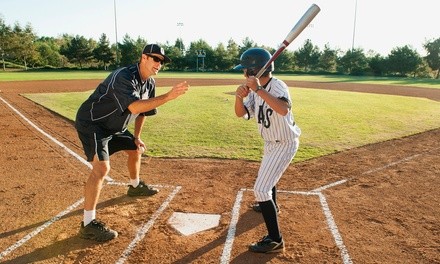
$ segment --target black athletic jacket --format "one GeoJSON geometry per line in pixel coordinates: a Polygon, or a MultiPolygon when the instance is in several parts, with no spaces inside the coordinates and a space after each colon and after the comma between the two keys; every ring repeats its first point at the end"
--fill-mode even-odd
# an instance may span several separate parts
{"type": "MultiPolygon", "coordinates": [[[[80,131],[85,132],[104,131],[111,134],[125,131],[129,123],[135,119],[138,115],[134,115],[128,110],[128,106],[133,102],[140,99],[146,99],[155,97],[155,80],[151,77],[143,84],[139,74],[138,64],[134,64],[127,67],[120,68],[111,73],[96,89],[84,103],[80,107],[76,116],[75,127],[80,131]]],[[[141,114],[146,116],[155,115],[158,110],[155,109],[141,114]]]]}

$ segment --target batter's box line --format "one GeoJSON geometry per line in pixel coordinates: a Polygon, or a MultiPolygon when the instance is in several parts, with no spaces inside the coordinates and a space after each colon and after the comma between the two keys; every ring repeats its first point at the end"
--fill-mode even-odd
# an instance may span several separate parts
{"type": "MultiPolygon", "coordinates": [[[[105,176],[106,184],[109,185],[125,186],[129,186],[131,184],[127,182],[122,182],[116,181],[109,176],[107,176],[109,175],[105,176]]],[[[170,185],[154,184],[150,184],[148,185],[153,187],[160,188],[183,188],[180,186],[170,185]]]]}
{"type": "MultiPolygon", "coordinates": [[[[352,262],[339,231],[328,204],[325,196],[322,191],[345,183],[350,180],[351,180],[380,171],[416,158],[422,154],[418,153],[387,164],[383,166],[366,171],[355,177],[351,177],[331,183],[309,191],[299,191],[277,190],[278,193],[283,193],[309,196],[314,195],[318,196],[320,201],[322,210],[327,222],[327,224],[337,246],[341,252],[341,257],[344,264],[351,264],[352,262]]],[[[223,264],[229,263],[233,243],[236,231],[236,226],[238,222],[239,212],[243,195],[243,192],[247,191],[249,192],[254,190],[247,188],[241,188],[237,195],[235,203],[232,212],[231,221],[222,255],[219,262],[223,264]]]]}
{"type": "MultiPolygon", "coordinates": [[[[155,222],[180,190],[181,190],[182,186],[175,186],[174,189],[167,198],[156,211],[152,215],[148,222],[147,222],[139,228],[135,235],[135,237],[121,255],[117,263],[124,263],[127,258],[131,253],[139,241],[141,241],[149,230],[154,224],[155,222]]],[[[84,202],[84,197],[72,204],[63,211],[31,232],[15,243],[2,252],[0,254],[0,260],[20,247],[32,238],[36,236],[41,232],[63,217],[71,212],[84,202]]],[[[165,186],[168,187],[173,187],[171,186],[165,186]]]]}
{"type": "MultiPolygon", "coordinates": [[[[154,186],[166,188],[174,188],[173,192],[168,197],[165,201],[153,215],[149,221],[138,230],[135,238],[125,250],[121,256],[117,263],[123,263],[130,254],[136,245],[145,235],[157,219],[169,204],[174,197],[180,190],[182,186],[154,185],[154,186]]],[[[29,240],[37,235],[45,229],[75,209],[84,202],[84,198],[81,198],[66,209],[25,236],[2,252],[0,254],[0,260],[12,252],[20,247],[29,240]]],[[[85,165],[91,169],[92,167],[90,163],[56,139],[42,129],[37,126],[19,111],[0,96],[0,100],[2,101],[33,128],[51,140],[85,165]]],[[[110,177],[106,176],[105,178],[109,183],[112,182],[116,184],[124,184],[116,182],[110,177]]]]}
{"type": "Polygon", "coordinates": [[[152,216],[148,222],[147,222],[139,228],[135,236],[135,237],[123,252],[120,257],[118,261],[115,263],[120,264],[124,263],[131,254],[134,249],[139,242],[144,238],[146,234],[166,208],[168,207],[169,203],[173,200],[177,193],[181,190],[182,186],[177,186],[164,202],[162,204],[159,208],[152,216]]]}
{"type": "MultiPolygon", "coordinates": [[[[286,191],[280,190],[276,192],[282,193],[302,195],[311,196],[309,195],[314,195],[318,196],[324,216],[325,216],[328,227],[334,239],[336,245],[339,249],[341,253],[341,258],[344,264],[352,264],[352,261],[349,255],[346,247],[343,242],[342,236],[341,236],[324,194],[320,192],[312,191],[308,192],[296,191],[286,191]]],[[[230,262],[232,247],[235,237],[236,230],[239,217],[240,208],[243,198],[243,194],[245,191],[249,192],[253,189],[243,188],[238,191],[233,208],[231,214],[231,221],[229,226],[227,235],[225,243],[220,260],[220,264],[226,264],[230,262]]]]}
{"type": "Polygon", "coordinates": [[[416,158],[422,155],[421,153],[418,153],[393,162],[392,162],[380,167],[371,169],[361,173],[360,175],[351,177],[331,183],[317,188],[311,191],[312,193],[317,192],[321,192],[325,190],[345,183],[351,180],[357,179],[363,176],[371,174],[375,172],[381,171],[393,166],[403,163],[416,158]]]}

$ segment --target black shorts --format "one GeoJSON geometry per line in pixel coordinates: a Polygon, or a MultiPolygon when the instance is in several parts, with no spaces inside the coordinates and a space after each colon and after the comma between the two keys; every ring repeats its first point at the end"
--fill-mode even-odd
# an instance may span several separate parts
{"type": "Polygon", "coordinates": [[[125,132],[116,134],[110,134],[103,132],[85,132],[77,131],[83,146],[84,152],[89,162],[93,161],[95,153],[100,161],[107,161],[112,154],[119,151],[124,150],[135,150],[138,148],[134,142],[134,137],[127,129],[125,132]]]}

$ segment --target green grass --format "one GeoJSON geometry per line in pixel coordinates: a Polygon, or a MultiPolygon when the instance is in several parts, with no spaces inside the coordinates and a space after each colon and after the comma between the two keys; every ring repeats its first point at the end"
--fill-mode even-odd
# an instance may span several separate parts
{"type": "MultiPolygon", "coordinates": [[[[368,76],[359,77],[339,75],[309,75],[287,74],[275,74],[283,80],[309,81],[318,82],[340,82],[363,83],[375,84],[398,85],[411,86],[440,89],[440,80],[432,79],[399,78],[385,77],[372,77],[368,76]]],[[[20,81],[43,80],[84,79],[103,79],[111,72],[107,71],[66,71],[61,70],[57,71],[26,71],[4,72],[0,71],[0,81],[20,81]]],[[[243,79],[242,73],[229,73],[183,72],[170,72],[164,71],[155,76],[156,79],[165,78],[184,78],[189,79],[193,78],[216,79],[243,79]]]]}
{"type": "MultiPolygon", "coordinates": [[[[417,98],[359,93],[298,88],[290,89],[293,98],[295,118],[302,131],[300,148],[294,161],[300,161],[372,143],[405,136],[440,127],[440,106],[438,102],[417,98]]],[[[254,119],[248,121],[235,117],[233,107],[235,86],[207,86],[205,87],[192,87],[188,93],[174,101],[159,107],[158,115],[147,118],[143,133],[143,138],[148,147],[147,155],[158,157],[199,157],[260,160],[262,153],[262,140],[257,130],[257,126],[254,119]]],[[[91,91],[81,93],[31,94],[25,95],[30,99],[72,120],[80,103],[88,97],[91,91]]],[[[158,87],[158,94],[165,92],[170,88],[158,87]]]]}
{"type": "Polygon", "coordinates": [[[0,81],[21,81],[44,80],[60,80],[83,79],[102,79],[106,77],[110,72],[102,71],[64,71],[61,70],[57,71],[25,71],[3,72],[0,71],[0,81]]]}
{"type": "Polygon", "coordinates": [[[325,154],[344,150],[368,144],[405,136],[440,127],[440,103],[429,100],[409,97],[334,91],[317,91],[297,88],[291,93],[297,98],[296,107],[296,119],[303,129],[302,139],[302,147],[312,149],[311,153],[321,153],[325,154]]]}

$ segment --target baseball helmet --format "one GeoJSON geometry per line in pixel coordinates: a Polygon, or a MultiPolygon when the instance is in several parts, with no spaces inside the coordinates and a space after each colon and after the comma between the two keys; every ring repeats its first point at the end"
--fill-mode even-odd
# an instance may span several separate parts
{"type": "MultiPolygon", "coordinates": [[[[249,73],[256,74],[272,57],[272,55],[266,50],[262,48],[250,48],[243,53],[240,58],[240,64],[234,67],[234,70],[238,70],[247,69],[249,73]]],[[[265,72],[270,72],[274,70],[274,62],[272,62],[268,67],[265,72]]]]}

